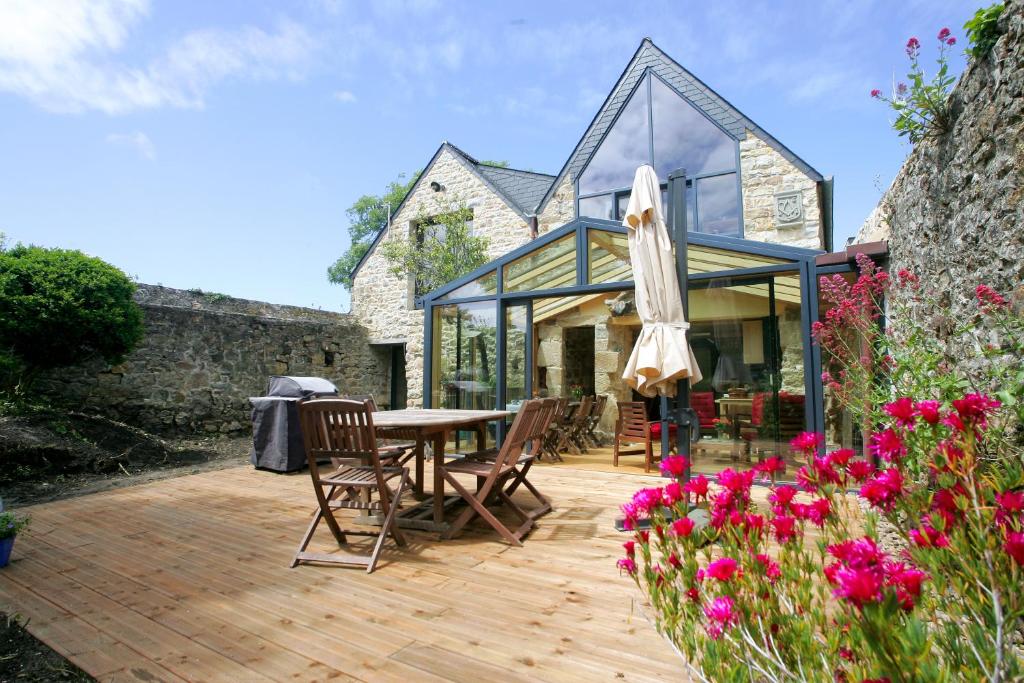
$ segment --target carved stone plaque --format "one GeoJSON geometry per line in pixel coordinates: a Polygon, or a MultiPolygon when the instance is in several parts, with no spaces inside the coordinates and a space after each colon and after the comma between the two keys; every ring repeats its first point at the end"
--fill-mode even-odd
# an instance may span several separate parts
{"type": "Polygon", "coordinates": [[[799,225],[803,223],[804,217],[803,212],[802,191],[798,190],[778,193],[774,196],[775,218],[777,227],[785,227],[799,225]]]}

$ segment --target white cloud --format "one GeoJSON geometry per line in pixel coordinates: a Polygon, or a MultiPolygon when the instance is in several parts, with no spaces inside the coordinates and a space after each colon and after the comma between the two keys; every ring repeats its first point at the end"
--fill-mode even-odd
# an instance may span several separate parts
{"type": "Polygon", "coordinates": [[[299,78],[303,74],[315,43],[304,27],[284,19],[270,32],[249,25],[233,30],[198,30],[185,34],[158,57],[143,65],[127,65],[116,60],[134,26],[149,13],[148,0],[5,0],[0,3],[0,89],[20,95],[51,111],[70,112],[97,110],[112,114],[163,106],[203,108],[208,88],[230,78],[244,79],[299,78]]]}
{"type": "Polygon", "coordinates": [[[332,97],[337,101],[344,103],[353,103],[357,101],[355,94],[348,90],[338,90],[333,93],[332,97]]]}
{"type": "Polygon", "coordinates": [[[109,134],[106,138],[106,142],[110,144],[132,148],[143,158],[153,162],[156,158],[156,150],[154,145],[148,136],[140,130],[128,133],[115,133],[109,134]]]}

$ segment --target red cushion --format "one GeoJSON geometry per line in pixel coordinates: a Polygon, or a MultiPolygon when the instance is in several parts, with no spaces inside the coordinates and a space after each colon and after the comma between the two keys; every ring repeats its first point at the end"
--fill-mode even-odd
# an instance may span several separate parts
{"type": "MultiPolygon", "coordinates": [[[[662,424],[659,420],[658,422],[652,422],[650,431],[652,438],[660,438],[662,431],[662,424]]],[[[675,435],[678,429],[678,425],[673,423],[669,423],[669,433],[670,437],[675,435]]]]}
{"type": "Polygon", "coordinates": [[[690,403],[693,410],[698,414],[700,421],[700,427],[709,429],[713,427],[713,420],[717,418],[716,406],[713,392],[692,392],[690,398],[690,403]]]}

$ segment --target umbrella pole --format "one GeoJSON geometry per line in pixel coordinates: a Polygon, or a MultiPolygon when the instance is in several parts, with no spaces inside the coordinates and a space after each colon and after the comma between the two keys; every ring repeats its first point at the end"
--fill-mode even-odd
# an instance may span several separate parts
{"type": "MultiPolygon", "coordinates": [[[[686,169],[679,169],[669,174],[668,182],[669,188],[670,225],[676,248],[676,269],[685,320],[690,321],[688,302],[688,282],[687,261],[688,239],[686,196],[686,169]]],[[[678,380],[676,394],[677,452],[689,460],[691,453],[691,431],[694,427],[694,412],[690,409],[689,378],[678,380]]],[[[690,481],[691,469],[688,464],[685,474],[685,481],[690,481]]],[[[663,400],[667,409],[667,398],[663,400]]]]}

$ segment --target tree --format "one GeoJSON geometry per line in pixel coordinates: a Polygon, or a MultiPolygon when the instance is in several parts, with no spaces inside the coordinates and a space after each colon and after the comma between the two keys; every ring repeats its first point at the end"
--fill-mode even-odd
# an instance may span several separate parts
{"type": "Polygon", "coordinates": [[[366,253],[378,233],[387,227],[389,212],[394,212],[420,176],[421,171],[416,171],[406,182],[404,173],[390,183],[382,195],[364,195],[358,199],[347,209],[346,213],[350,221],[349,229],[350,245],[348,249],[328,270],[328,281],[351,289],[354,269],[366,253]]]}
{"type": "Polygon", "coordinates": [[[0,381],[5,389],[26,390],[41,370],[80,364],[97,357],[114,365],[136,346],[143,336],[143,314],[133,299],[135,285],[122,271],[98,258],[88,256],[79,251],[18,245],[0,253],[0,381]]]}
{"type": "Polygon", "coordinates": [[[414,278],[417,294],[427,293],[487,263],[489,240],[485,237],[473,235],[470,226],[473,216],[472,210],[459,198],[437,200],[437,211],[429,212],[421,205],[411,233],[407,240],[397,236],[382,242],[381,253],[389,265],[389,272],[399,277],[410,275],[414,278]]]}

